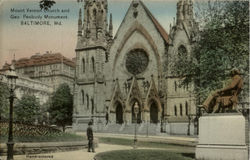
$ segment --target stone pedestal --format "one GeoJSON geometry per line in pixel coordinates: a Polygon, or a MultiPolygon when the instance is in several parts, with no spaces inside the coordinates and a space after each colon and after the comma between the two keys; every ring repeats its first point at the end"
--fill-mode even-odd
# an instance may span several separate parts
{"type": "Polygon", "coordinates": [[[245,133],[245,119],[242,115],[238,114],[211,114],[204,116],[199,119],[199,141],[196,147],[196,159],[201,160],[248,160],[248,153],[246,144],[245,133]]]}

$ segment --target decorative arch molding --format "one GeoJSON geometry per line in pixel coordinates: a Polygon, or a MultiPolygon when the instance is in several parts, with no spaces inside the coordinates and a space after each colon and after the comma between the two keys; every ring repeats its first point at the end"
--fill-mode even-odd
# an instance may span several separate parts
{"type": "Polygon", "coordinates": [[[147,105],[147,107],[145,107],[145,110],[149,112],[150,110],[150,108],[154,101],[155,103],[156,101],[158,112],[162,112],[162,108],[161,105],[160,100],[155,97],[153,97],[149,99],[147,105]]]}
{"type": "Polygon", "coordinates": [[[133,103],[137,101],[140,108],[140,111],[144,110],[143,109],[143,105],[142,98],[139,88],[139,86],[135,77],[134,76],[131,84],[131,87],[129,91],[129,93],[126,100],[125,106],[125,110],[127,113],[131,113],[132,109],[132,107],[133,103]]]}
{"type": "Polygon", "coordinates": [[[129,39],[132,35],[136,32],[140,33],[143,37],[144,36],[147,41],[148,41],[156,56],[158,67],[158,73],[161,73],[162,69],[161,67],[162,65],[160,59],[161,59],[159,53],[158,48],[157,50],[157,45],[155,43],[153,39],[146,29],[139,23],[137,22],[135,22],[131,25],[133,26],[128,30],[120,43],[119,47],[118,48],[115,56],[113,65],[113,69],[115,69],[116,63],[119,56],[122,50],[129,39]]]}
{"type": "Polygon", "coordinates": [[[148,112],[150,111],[150,107],[154,101],[155,102],[156,102],[158,109],[159,112],[162,112],[162,110],[160,98],[158,94],[157,87],[156,89],[155,83],[153,77],[154,76],[152,76],[149,89],[145,100],[145,105],[146,103],[144,110],[148,112]]]}
{"type": "Polygon", "coordinates": [[[115,113],[117,105],[117,103],[119,103],[123,106],[122,107],[124,111],[124,104],[123,100],[122,96],[123,97],[121,92],[119,84],[118,79],[115,81],[114,92],[112,94],[111,101],[110,105],[111,103],[110,111],[111,113],[115,113]]]}
{"type": "Polygon", "coordinates": [[[117,109],[118,104],[122,104],[121,105],[124,112],[124,104],[121,99],[117,99],[117,101],[116,99],[112,106],[112,112],[110,113],[115,113],[116,111],[116,107],[117,109]]]}

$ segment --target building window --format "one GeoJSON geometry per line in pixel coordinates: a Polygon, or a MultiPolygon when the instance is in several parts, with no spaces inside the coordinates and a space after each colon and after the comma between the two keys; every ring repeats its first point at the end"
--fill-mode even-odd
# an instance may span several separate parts
{"type": "Polygon", "coordinates": [[[177,108],[175,104],[174,109],[174,115],[177,116],[177,108]]]}
{"type": "Polygon", "coordinates": [[[94,113],[94,101],[92,97],[91,99],[91,110],[92,116],[94,113]]]}
{"type": "Polygon", "coordinates": [[[188,115],[188,103],[186,101],[185,107],[186,111],[186,115],[188,115]]]}
{"type": "Polygon", "coordinates": [[[87,109],[89,109],[89,98],[88,94],[86,95],[87,101],[87,109]]]}
{"type": "Polygon", "coordinates": [[[95,71],[95,62],[94,57],[91,58],[92,64],[92,69],[94,73],[95,71]]]}
{"type": "Polygon", "coordinates": [[[183,107],[182,109],[182,104],[180,104],[180,116],[182,116],[182,111],[183,107]]]}
{"type": "Polygon", "coordinates": [[[174,83],[175,91],[177,91],[177,82],[175,81],[174,83]]]}
{"type": "Polygon", "coordinates": [[[82,72],[85,73],[85,59],[83,57],[82,62],[82,72]]]}
{"type": "Polygon", "coordinates": [[[84,90],[80,91],[82,92],[82,104],[84,104],[84,90]]]}

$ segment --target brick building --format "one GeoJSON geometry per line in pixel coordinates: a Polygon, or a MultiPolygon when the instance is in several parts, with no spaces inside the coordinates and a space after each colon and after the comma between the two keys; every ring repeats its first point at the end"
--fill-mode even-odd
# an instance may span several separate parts
{"type": "MultiPolygon", "coordinates": [[[[67,83],[70,87],[72,92],[73,90],[74,77],[75,69],[75,63],[74,61],[63,56],[59,53],[54,53],[48,52],[44,54],[41,54],[37,53],[29,58],[22,58],[11,62],[15,64],[16,71],[18,75],[19,74],[41,82],[45,84],[50,84],[53,88],[53,90],[57,89],[58,86],[63,83],[67,83]]],[[[1,71],[5,71],[9,68],[10,64],[6,63],[5,63],[1,71]]]]}

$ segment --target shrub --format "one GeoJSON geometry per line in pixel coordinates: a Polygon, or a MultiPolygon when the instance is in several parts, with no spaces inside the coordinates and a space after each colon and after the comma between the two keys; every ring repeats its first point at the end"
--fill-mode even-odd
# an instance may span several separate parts
{"type": "MultiPolygon", "coordinates": [[[[14,123],[13,126],[13,133],[14,141],[17,142],[46,142],[65,141],[79,141],[83,140],[83,137],[72,134],[66,133],[64,133],[59,130],[49,126],[38,125],[19,123],[14,123]]],[[[7,142],[8,132],[8,123],[4,122],[0,122],[0,133],[1,137],[0,142],[7,142]]]]}

